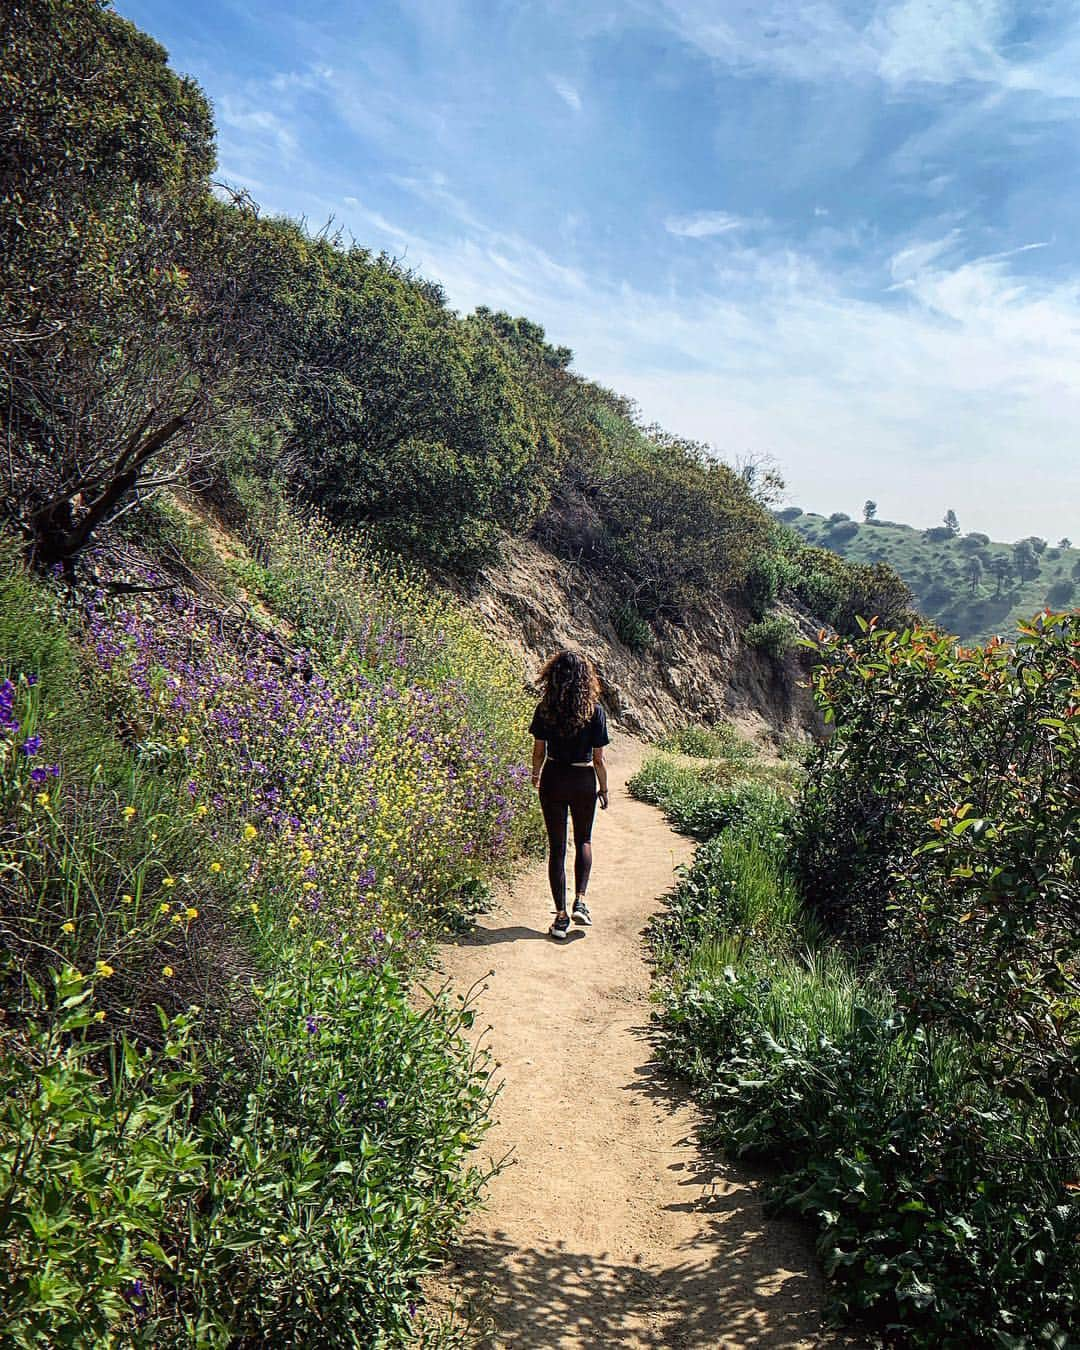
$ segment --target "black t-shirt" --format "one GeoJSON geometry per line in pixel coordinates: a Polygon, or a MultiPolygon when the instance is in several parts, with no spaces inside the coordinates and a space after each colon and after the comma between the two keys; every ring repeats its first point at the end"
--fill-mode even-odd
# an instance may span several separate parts
{"type": "Polygon", "coordinates": [[[548,758],[559,763],[580,763],[591,762],[593,749],[607,745],[609,738],[605,712],[598,703],[590,720],[574,733],[564,734],[544,716],[541,705],[536,708],[529,730],[534,737],[546,742],[548,758]]]}

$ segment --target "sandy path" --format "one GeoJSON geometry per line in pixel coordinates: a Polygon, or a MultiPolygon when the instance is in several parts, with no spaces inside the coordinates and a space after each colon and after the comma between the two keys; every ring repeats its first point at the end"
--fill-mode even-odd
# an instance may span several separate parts
{"type": "Polygon", "coordinates": [[[506,1079],[484,1149],[496,1158],[512,1148],[516,1161],[492,1182],[486,1208],[474,1219],[451,1273],[456,1288],[495,1321],[491,1347],[811,1347],[841,1342],[819,1336],[820,1285],[805,1232],[785,1222],[767,1219],[746,1174],[705,1153],[693,1141],[700,1117],[652,1066],[648,1032],[648,978],[640,932],[671,883],[674,864],[690,858],[692,845],[671,831],[656,810],[628,798],[623,787],[644,753],[640,744],[621,738],[610,748],[612,807],[598,816],[590,897],[596,924],[560,945],[545,937],[552,909],[543,865],[521,876],[503,911],[486,917],[475,934],[444,951],[446,970],[460,989],[494,971],[480,999],[477,1026],[493,1024],[487,1039],[506,1079]]]}

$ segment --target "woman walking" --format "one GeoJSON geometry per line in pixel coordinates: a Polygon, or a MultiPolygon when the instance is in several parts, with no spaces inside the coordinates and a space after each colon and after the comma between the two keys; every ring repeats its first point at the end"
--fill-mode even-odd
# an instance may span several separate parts
{"type": "Polygon", "coordinates": [[[593,921],[585,899],[592,862],[591,835],[597,799],[605,810],[608,804],[607,775],[603,748],[609,741],[605,713],[598,701],[600,689],[598,676],[589,658],[564,649],[547,661],[537,679],[543,693],[529,729],[534,738],[531,779],[538,790],[549,843],[548,875],[556,912],[548,934],[559,941],[568,936],[571,916],[567,911],[565,856],[567,843],[567,816],[573,821],[575,851],[573,920],[585,926],[593,921]]]}

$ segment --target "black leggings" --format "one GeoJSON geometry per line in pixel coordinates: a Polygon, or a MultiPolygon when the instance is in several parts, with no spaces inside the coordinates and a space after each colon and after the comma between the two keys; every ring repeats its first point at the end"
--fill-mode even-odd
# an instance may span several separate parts
{"type": "Polygon", "coordinates": [[[575,852],[574,874],[576,895],[585,895],[592,863],[591,836],[597,800],[597,779],[593,767],[561,764],[548,760],[543,767],[539,788],[540,801],[549,840],[548,876],[553,898],[557,910],[566,909],[566,882],[565,861],[568,809],[573,821],[575,852]]]}

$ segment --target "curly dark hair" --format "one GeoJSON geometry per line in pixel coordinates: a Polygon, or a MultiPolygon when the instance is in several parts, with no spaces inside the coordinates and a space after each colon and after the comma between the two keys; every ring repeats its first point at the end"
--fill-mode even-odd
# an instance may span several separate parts
{"type": "Polygon", "coordinates": [[[586,656],[564,649],[552,656],[544,665],[537,678],[537,685],[542,690],[541,710],[546,718],[562,731],[573,733],[579,730],[592,718],[600,693],[600,681],[593,663],[586,656]]]}

